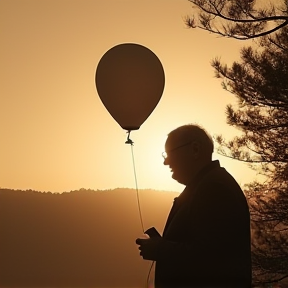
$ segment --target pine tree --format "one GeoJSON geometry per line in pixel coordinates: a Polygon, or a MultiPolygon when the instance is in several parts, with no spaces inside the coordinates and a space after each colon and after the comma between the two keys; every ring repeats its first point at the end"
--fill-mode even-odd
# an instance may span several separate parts
{"type": "Polygon", "coordinates": [[[217,77],[222,78],[222,86],[239,100],[236,108],[228,104],[226,112],[228,124],[242,130],[241,136],[235,137],[231,141],[227,141],[220,135],[215,139],[219,145],[219,150],[223,155],[246,162],[254,169],[265,176],[266,180],[262,183],[255,182],[246,186],[245,191],[250,204],[252,229],[253,278],[255,283],[266,283],[278,281],[288,277],[288,25],[274,34],[261,38],[257,48],[247,47],[241,49],[241,62],[235,62],[229,68],[217,59],[213,61],[212,65],[215,69],[217,77]]]}
{"type": "Polygon", "coordinates": [[[200,28],[219,35],[244,40],[264,36],[276,31],[288,25],[288,4],[287,0],[282,0],[274,1],[273,4],[267,1],[245,0],[237,1],[239,0],[189,0],[197,12],[191,16],[187,16],[185,20],[188,27],[193,28],[200,28]]]}
{"type": "Polygon", "coordinates": [[[227,37],[244,40],[253,38],[257,38],[252,46],[242,48],[240,61],[234,63],[229,67],[216,58],[212,62],[217,77],[221,79],[223,88],[234,95],[238,101],[236,107],[228,105],[226,111],[228,124],[241,130],[242,134],[228,141],[220,135],[216,137],[220,153],[228,157],[246,162],[252,168],[265,177],[265,181],[249,183],[244,189],[250,206],[251,217],[252,239],[253,279],[254,285],[277,282],[288,277],[288,24],[288,0],[274,2],[274,6],[261,7],[256,5],[256,1],[247,0],[239,1],[207,0],[188,0],[199,9],[198,14],[186,18],[186,24],[190,27],[197,27],[227,37]]]}

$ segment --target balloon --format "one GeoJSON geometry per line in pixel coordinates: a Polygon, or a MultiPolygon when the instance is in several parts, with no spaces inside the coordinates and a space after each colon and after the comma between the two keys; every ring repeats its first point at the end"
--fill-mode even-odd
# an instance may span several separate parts
{"type": "Polygon", "coordinates": [[[124,43],[113,47],[103,55],[98,64],[95,77],[96,86],[100,99],[108,111],[123,129],[130,131],[139,129],[152,112],[160,100],[164,89],[165,79],[164,71],[161,62],[153,52],[142,45],[130,43],[124,43]]]}

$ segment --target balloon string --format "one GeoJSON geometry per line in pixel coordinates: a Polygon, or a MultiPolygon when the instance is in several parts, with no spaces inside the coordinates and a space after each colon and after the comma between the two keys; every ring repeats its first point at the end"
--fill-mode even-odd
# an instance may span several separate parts
{"type": "Polygon", "coordinates": [[[152,283],[150,283],[150,280],[149,282],[150,279],[150,275],[152,271],[152,269],[154,265],[155,260],[154,262],[153,260],[150,266],[146,281],[146,288],[149,288],[154,287],[152,283]]]}
{"type": "MultiPolygon", "coordinates": [[[[131,131],[126,132],[128,133],[127,139],[125,143],[126,144],[130,144],[133,164],[134,175],[136,188],[137,198],[138,208],[143,234],[145,234],[144,226],[143,221],[141,209],[139,197],[139,191],[137,182],[137,178],[135,164],[133,149],[133,145],[134,143],[130,138],[130,133],[131,131]]],[[[150,283],[149,283],[151,271],[154,264],[154,262],[153,260],[149,269],[147,277],[146,282],[145,288],[150,288],[150,283]]]]}
{"type": "Polygon", "coordinates": [[[138,187],[136,171],[135,164],[133,149],[133,145],[134,143],[130,138],[130,133],[131,131],[126,132],[128,133],[127,139],[125,143],[126,144],[130,144],[131,148],[132,159],[133,163],[134,176],[136,189],[137,201],[138,205],[138,209],[141,225],[143,233],[144,235],[145,233],[143,221],[141,209],[139,195],[139,191],[138,187]]]}

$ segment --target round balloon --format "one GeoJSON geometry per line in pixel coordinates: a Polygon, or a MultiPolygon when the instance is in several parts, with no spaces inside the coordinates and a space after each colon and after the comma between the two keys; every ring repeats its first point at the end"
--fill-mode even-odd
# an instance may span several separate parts
{"type": "Polygon", "coordinates": [[[139,129],[155,108],[161,98],[164,89],[165,81],[165,76],[163,67],[157,56],[150,50],[142,45],[131,43],[125,43],[113,47],[104,54],[100,60],[97,67],[95,79],[97,91],[100,98],[104,105],[111,115],[123,129],[130,131],[139,129]]]}

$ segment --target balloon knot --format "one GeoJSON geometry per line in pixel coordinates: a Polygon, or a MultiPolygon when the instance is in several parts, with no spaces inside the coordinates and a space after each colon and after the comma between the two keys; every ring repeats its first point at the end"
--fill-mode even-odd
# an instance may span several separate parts
{"type": "Polygon", "coordinates": [[[133,145],[134,143],[130,138],[130,133],[131,131],[130,130],[126,132],[128,133],[127,139],[125,143],[126,144],[128,144],[133,145]]]}

